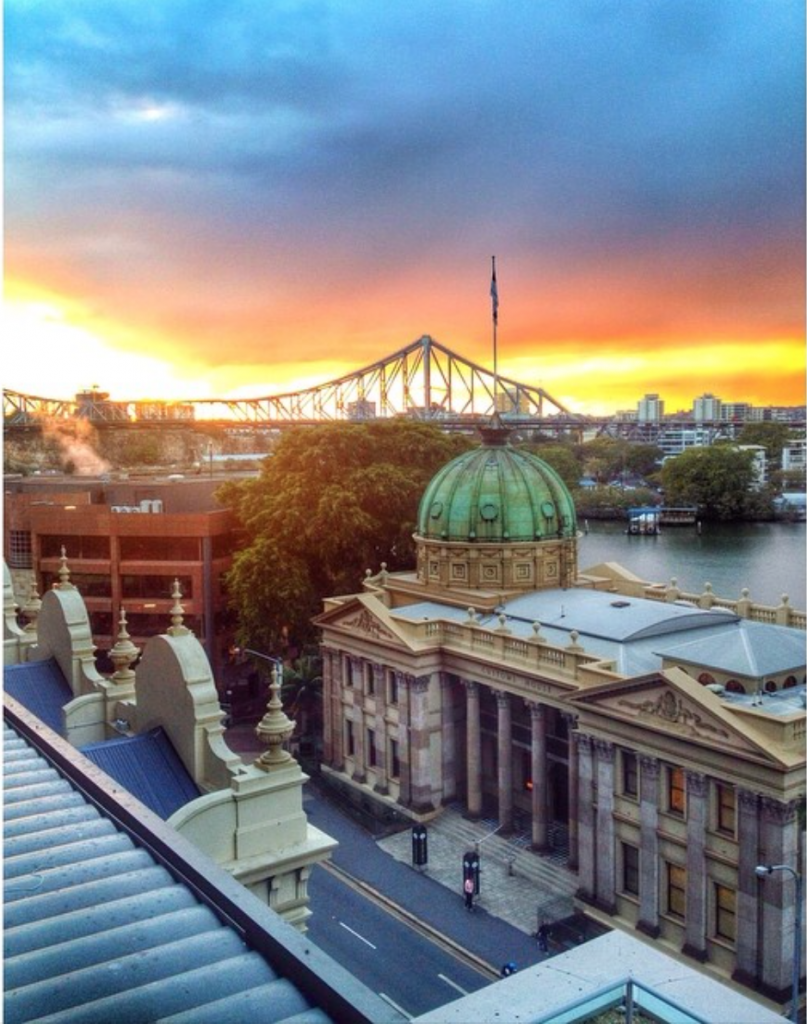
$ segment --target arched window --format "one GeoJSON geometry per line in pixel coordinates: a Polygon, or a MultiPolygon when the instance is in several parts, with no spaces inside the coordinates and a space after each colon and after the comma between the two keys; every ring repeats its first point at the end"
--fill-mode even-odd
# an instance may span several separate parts
{"type": "Polygon", "coordinates": [[[744,686],[735,679],[730,679],[725,685],[726,692],[730,692],[744,694],[746,691],[744,686]]]}
{"type": "Polygon", "coordinates": [[[789,675],[785,680],[783,684],[783,688],[789,688],[797,686],[797,680],[795,676],[789,675]]]}
{"type": "Polygon", "coordinates": [[[774,680],[769,680],[764,683],[764,688],[766,692],[777,692],[777,686],[774,680]]]}
{"type": "Polygon", "coordinates": [[[715,684],[715,679],[711,674],[707,672],[702,672],[697,678],[700,683],[705,686],[715,684]]]}

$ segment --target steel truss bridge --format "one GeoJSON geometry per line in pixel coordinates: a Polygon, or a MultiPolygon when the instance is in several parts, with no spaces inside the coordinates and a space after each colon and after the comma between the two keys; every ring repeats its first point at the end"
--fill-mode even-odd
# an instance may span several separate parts
{"type": "Polygon", "coordinates": [[[554,429],[578,429],[594,421],[573,413],[541,387],[524,384],[499,375],[463,357],[427,335],[372,364],[337,379],[299,391],[248,399],[203,399],[184,401],[111,401],[107,393],[94,390],[79,393],[74,400],[50,399],[3,390],[4,423],[6,427],[36,426],[43,420],[87,419],[100,426],[164,423],[168,425],[219,423],[271,427],[339,421],[357,421],[406,417],[434,421],[446,428],[470,428],[497,410],[511,422],[536,427],[546,424],[554,429]]]}

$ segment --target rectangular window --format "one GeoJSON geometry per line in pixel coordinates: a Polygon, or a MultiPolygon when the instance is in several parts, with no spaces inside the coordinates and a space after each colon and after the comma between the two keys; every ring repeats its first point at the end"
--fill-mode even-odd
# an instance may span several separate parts
{"type": "Polygon", "coordinates": [[[397,779],[400,775],[399,745],[397,740],[391,738],[390,743],[390,776],[397,779]]]}
{"type": "Polygon", "coordinates": [[[377,766],[376,741],[376,735],[374,730],[368,729],[366,734],[367,750],[366,762],[368,766],[373,767],[377,766]]]}
{"type": "Polygon", "coordinates": [[[32,555],[31,536],[30,531],[10,530],[9,537],[9,567],[15,569],[32,569],[32,555]]]}
{"type": "Polygon", "coordinates": [[[60,535],[41,535],[40,540],[40,553],[42,558],[60,558],[64,546],[69,566],[71,562],[83,559],[92,560],[108,560],[110,556],[110,541],[108,537],[98,536],[60,535]]]}
{"type": "Polygon", "coordinates": [[[348,657],[345,657],[343,662],[344,668],[344,672],[343,674],[345,687],[353,687],[353,666],[352,659],[348,657]]]}
{"type": "Polygon", "coordinates": [[[397,673],[393,670],[388,670],[387,675],[387,702],[391,704],[398,704],[398,678],[397,673]]]}
{"type": "Polygon", "coordinates": [[[736,792],[732,786],[721,784],[717,784],[716,807],[717,830],[728,835],[734,836],[736,825],[736,792]]]}
{"type": "Polygon", "coordinates": [[[622,771],[622,793],[627,796],[635,798],[638,797],[639,788],[638,785],[638,760],[636,754],[628,751],[622,751],[621,757],[622,771]]]}
{"type": "Polygon", "coordinates": [[[639,848],[630,844],[622,843],[622,887],[624,892],[634,895],[639,895],[639,848]]]}
{"type": "Polygon", "coordinates": [[[346,750],[348,756],[355,756],[355,740],[354,736],[353,723],[350,719],[345,722],[346,750]]]}
{"type": "Polygon", "coordinates": [[[668,863],[667,868],[667,892],[666,909],[669,914],[684,920],[686,915],[686,868],[668,863]]]}
{"type": "Polygon", "coordinates": [[[667,808],[669,812],[683,817],[686,812],[686,802],[685,779],[684,771],[682,768],[670,767],[667,771],[667,793],[668,797],[667,804],[667,808]]]}
{"type": "Polygon", "coordinates": [[[374,695],[375,690],[374,681],[374,667],[372,663],[365,663],[364,669],[365,673],[365,692],[369,695],[374,695]]]}
{"type": "Polygon", "coordinates": [[[715,936],[733,943],[736,939],[736,892],[732,889],[716,883],[714,887],[715,899],[715,936]]]}

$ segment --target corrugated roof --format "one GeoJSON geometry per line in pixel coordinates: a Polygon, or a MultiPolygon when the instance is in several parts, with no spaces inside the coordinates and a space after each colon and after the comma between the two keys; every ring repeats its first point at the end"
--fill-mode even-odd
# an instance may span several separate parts
{"type": "Polygon", "coordinates": [[[246,1020],[320,1024],[388,1019],[390,1008],[177,833],[130,796],[80,754],[34,718],[12,698],[6,700],[3,751],[5,787],[4,826],[4,1019],[9,1024],[37,1021],[53,1024],[107,1024],[110,1020],[180,1024],[240,1024],[246,1020]]]}
{"type": "Polygon", "coordinates": [[[4,690],[60,735],[63,733],[63,723],[62,708],[73,699],[73,692],[63,675],[55,659],[51,659],[4,667],[4,690]]]}
{"type": "Polygon", "coordinates": [[[146,733],[88,745],[80,749],[86,756],[164,820],[187,803],[202,794],[161,727],[146,733]]]}

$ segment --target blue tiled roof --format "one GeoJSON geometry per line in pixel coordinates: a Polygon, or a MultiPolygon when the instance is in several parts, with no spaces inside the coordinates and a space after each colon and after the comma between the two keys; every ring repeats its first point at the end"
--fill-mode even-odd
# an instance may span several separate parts
{"type": "Polygon", "coordinates": [[[165,821],[177,810],[200,795],[200,791],[177,754],[164,730],[157,728],[147,733],[93,744],[81,748],[82,753],[165,821]]]}
{"type": "Polygon", "coordinates": [[[73,693],[54,658],[42,661],[4,667],[4,690],[42,721],[59,734],[63,735],[63,723],[62,708],[73,699],[73,693]]]}

